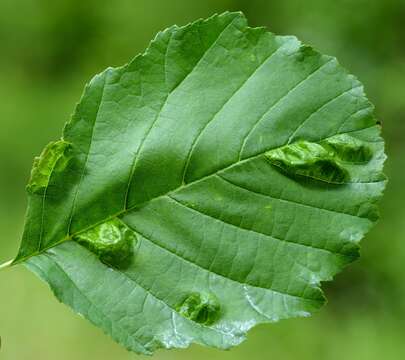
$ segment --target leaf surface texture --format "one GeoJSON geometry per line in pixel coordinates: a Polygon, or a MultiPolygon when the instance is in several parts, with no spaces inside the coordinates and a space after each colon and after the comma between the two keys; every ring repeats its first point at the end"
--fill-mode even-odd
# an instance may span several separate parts
{"type": "Polygon", "coordinates": [[[384,146],[371,104],[364,94],[362,85],[331,57],[322,55],[291,36],[277,36],[261,28],[249,28],[242,13],[225,13],[181,27],[174,26],[158,34],[145,52],[123,67],[108,69],[91,80],[64,131],[62,140],[49,145],[35,164],[28,190],[29,205],[22,246],[14,263],[23,262],[49,284],[57,297],[129,349],[139,353],[150,354],[159,348],[182,348],[194,342],[224,349],[239,344],[253,325],[310,314],[325,302],[319,283],[330,279],[358,256],[358,242],[378,218],[376,204],[385,186],[383,172],[384,146]]]}

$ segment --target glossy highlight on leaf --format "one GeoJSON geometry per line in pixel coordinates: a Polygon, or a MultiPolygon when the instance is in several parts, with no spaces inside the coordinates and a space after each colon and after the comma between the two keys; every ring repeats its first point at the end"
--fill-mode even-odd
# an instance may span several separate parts
{"type": "Polygon", "coordinates": [[[360,241],[378,218],[377,202],[382,196],[386,180],[383,172],[384,144],[372,105],[368,100],[359,81],[340,66],[335,58],[321,54],[292,36],[279,36],[260,28],[249,27],[243,14],[228,12],[182,26],[173,26],[157,34],[146,50],[124,66],[107,69],[88,83],[72,117],[63,129],[62,141],[47,147],[40,159],[35,161],[28,199],[28,207],[21,247],[14,263],[23,263],[48,284],[57,298],[100,328],[129,350],[149,355],[160,348],[184,348],[193,343],[224,349],[240,344],[250,329],[259,324],[308,315],[318,310],[326,302],[320,284],[329,280],[358,257],[360,241]]]}

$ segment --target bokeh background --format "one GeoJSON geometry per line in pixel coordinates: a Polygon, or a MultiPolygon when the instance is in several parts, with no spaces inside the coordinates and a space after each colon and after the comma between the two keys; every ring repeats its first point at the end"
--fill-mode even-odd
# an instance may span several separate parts
{"type": "MultiPolygon", "coordinates": [[[[108,66],[122,65],[145,48],[156,32],[175,23],[180,25],[227,10],[243,10],[253,26],[264,25],[277,34],[293,34],[325,53],[333,55],[365,84],[366,91],[376,106],[377,115],[382,122],[389,158],[386,164],[386,172],[390,180],[381,208],[381,221],[363,241],[362,258],[325,287],[330,302],[321,312],[308,319],[294,319],[254,329],[240,347],[224,352],[195,345],[187,350],[157,352],[154,359],[208,359],[212,360],[267,359],[366,359],[405,360],[405,17],[405,0],[183,0],[0,0],[0,262],[8,260],[16,254],[22,229],[26,204],[25,187],[33,158],[49,141],[59,138],[64,123],[69,117],[85,83],[96,73],[108,66]]],[[[2,341],[1,360],[50,359],[68,360],[107,359],[122,360],[140,358],[119,347],[99,330],[58,302],[45,285],[26,269],[21,266],[0,272],[0,334],[2,341]]]]}

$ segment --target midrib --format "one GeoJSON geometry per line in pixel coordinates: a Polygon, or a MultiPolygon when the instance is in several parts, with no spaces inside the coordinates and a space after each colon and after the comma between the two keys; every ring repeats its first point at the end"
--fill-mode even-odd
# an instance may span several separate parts
{"type": "MultiPolygon", "coordinates": [[[[246,158],[219,169],[203,177],[181,186],[143,202],[122,210],[99,221],[81,230],[77,231],[50,245],[43,248],[39,251],[33,253],[25,257],[18,259],[18,261],[10,263],[9,265],[16,265],[24,262],[35,256],[37,256],[65,242],[73,240],[74,237],[82,233],[90,230],[97,226],[114,218],[119,217],[128,213],[136,208],[140,208],[150,203],[166,196],[174,194],[194,185],[202,182],[220,173],[228,171],[235,167],[259,158],[269,151],[276,150],[286,145],[287,143],[282,144],[282,145],[266,149],[258,153],[246,158]]],[[[361,131],[374,127],[374,124],[365,128],[352,130],[347,132],[334,134],[330,136],[325,137],[318,140],[317,143],[321,142],[338,135],[361,131]]]]}

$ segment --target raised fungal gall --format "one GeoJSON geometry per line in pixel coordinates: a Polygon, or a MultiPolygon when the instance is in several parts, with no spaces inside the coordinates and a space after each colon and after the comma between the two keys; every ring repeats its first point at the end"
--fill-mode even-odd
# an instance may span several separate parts
{"type": "Polygon", "coordinates": [[[298,176],[311,178],[320,181],[331,183],[345,183],[350,179],[349,172],[339,163],[335,153],[331,150],[319,144],[306,141],[298,141],[298,142],[275,149],[265,153],[266,158],[272,165],[276,166],[286,173],[292,176],[298,176]]]}
{"type": "Polygon", "coordinates": [[[114,218],[95,227],[85,232],[78,234],[73,239],[98,256],[101,261],[107,265],[119,269],[125,269],[129,267],[133,258],[134,249],[137,239],[135,233],[124,224],[121,220],[114,218]]]}
{"type": "Polygon", "coordinates": [[[177,311],[183,316],[187,318],[200,324],[207,325],[211,325],[217,321],[220,316],[221,308],[218,300],[214,294],[208,293],[201,293],[193,292],[188,295],[181,303],[177,308],[177,311]]]}
{"type": "Polygon", "coordinates": [[[327,139],[322,142],[322,146],[333,152],[340,160],[348,162],[357,163],[367,162],[370,161],[373,155],[372,150],[369,146],[362,141],[354,137],[347,134],[341,134],[327,139]]]}
{"type": "Polygon", "coordinates": [[[58,141],[49,143],[43,151],[40,156],[35,158],[30,180],[27,186],[27,191],[31,193],[37,193],[42,194],[48,186],[52,172],[60,172],[65,169],[71,158],[69,151],[71,148],[71,144],[63,140],[58,141]]]}

